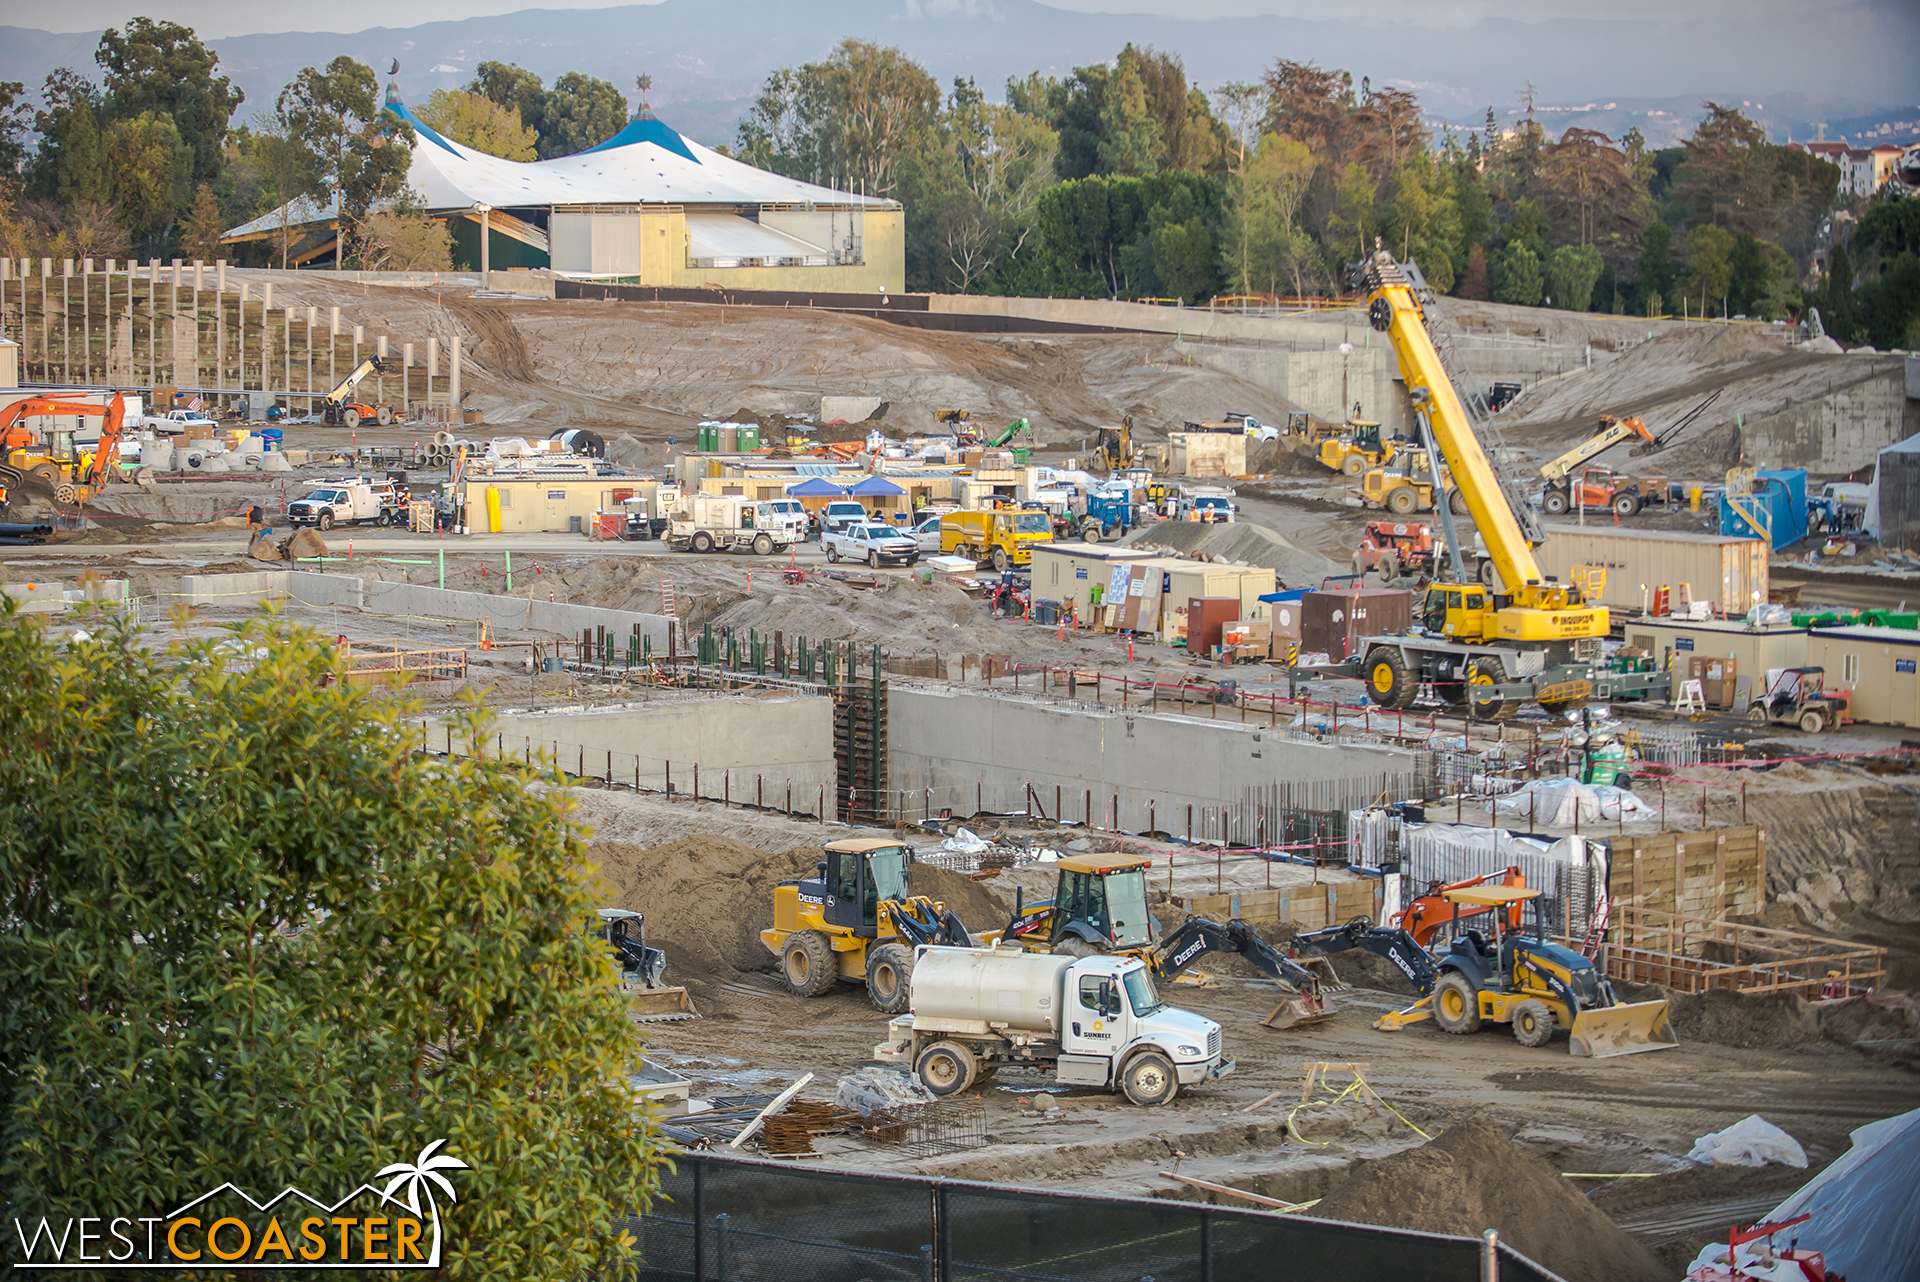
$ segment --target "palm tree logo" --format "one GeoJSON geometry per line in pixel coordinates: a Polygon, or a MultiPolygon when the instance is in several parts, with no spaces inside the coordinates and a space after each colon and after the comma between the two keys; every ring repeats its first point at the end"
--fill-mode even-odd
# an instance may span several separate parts
{"type": "Polygon", "coordinates": [[[389,1165],[376,1173],[376,1178],[393,1176],[382,1196],[395,1201],[395,1190],[406,1185],[405,1205],[416,1217],[422,1214],[420,1202],[424,1194],[433,1227],[433,1245],[428,1267],[440,1264],[441,1228],[434,1188],[438,1188],[450,1203],[458,1199],[453,1186],[441,1171],[470,1169],[465,1162],[439,1151],[448,1141],[439,1138],[423,1148],[413,1163],[400,1162],[389,1165]]]}

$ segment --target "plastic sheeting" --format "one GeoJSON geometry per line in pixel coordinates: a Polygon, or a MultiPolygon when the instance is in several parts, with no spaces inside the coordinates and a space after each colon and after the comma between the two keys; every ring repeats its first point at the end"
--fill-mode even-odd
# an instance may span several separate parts
{"type": "Polygon", "coordinates": [[[1493,799],[1491,805],[1494,814],[1527,818],[1530,825],[1538,827],[1574,827],[1578,825],[1620,821],[1631,822],[1657,819],[1658,812],[1629,791],[1608,786],[1582,784],[1572,779],[1531,780],[1513,792],[1493,799]]]}
{"type": "MultiPolygon", "coordinates": [[[[1920,1181],[1913,1177],[1920,1168],[1920,1113],[1919,1109],[1854,1129],[1851,1149],[1763,1218],[1775,1222],[1808,1213],[1812,1219],[1783,1233],[1784,1238],[1798,1238],[1801,1249],[1822,1252],[1828,1277],[1843,1275],[1850,1282],[1907,1282],[1920,1277],[1920,1181]]],[[[1766,1242],[1759,1241],[1740,1247],[1738,1263],[1758,1276],[1765,1274],[1766,1242]]],[[[1706,1246],[1695,1260],[1689,1277],[1717,1266],[1724,1269],[1727,1249],[1724,1243],[1706,1246]]]]}
{"type": "Polygon", "coordinates": [[[1571,917],[1577,931],[1591,919],[1594,903],[1606,886],[1607,846],[1579,836],[1548,840],[1478,826],[1436,823],[1407,827],[1402,837],[1402,870],[1409,879],[1408,895],[1423,894],[1429,885],[1456,882],[1518,866],[1528,886],[1539,888],[1547,898],[1541,901],[1541,911],[1550,929],[1571,917]]]}
{"type": "Polygon", "coordinates": [[[1726,1129],[1698,1138],[1688,1155],[1689,1160],[1702,1165],[1760,1167],[1773,1163],[1805,1169],[1808,1163],[1804,1150],[1792,1136],[1755,1113],[1726,1129]]]}

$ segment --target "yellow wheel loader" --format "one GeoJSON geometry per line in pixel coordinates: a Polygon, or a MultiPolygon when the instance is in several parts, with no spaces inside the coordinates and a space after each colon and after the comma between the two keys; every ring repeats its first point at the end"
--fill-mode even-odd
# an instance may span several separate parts
{"type": "Polygon", "coordinates": [[[1318,458],[1325,467],[1352,477],[1360,477],[1370,469],[1390,464],[1396,453],[1396,443],[1393,439],[1382,440],[1380,422],[1355,420],[1348,423],[1344,434],[1320,441],[1318,458]]]}
{"type": "Polygon", "coordinates": [[[1028,904],[1018,889],[1013,917],[1001,931],[982,937],[987,944],[1017,943],[1027,950],[1084,957],[1099,954],[1134,956],[1146,962],[1157,982],[1171,982],[1203,955],[1214,952],[1238,954],[1279,985],[1284,997],[1262,1023],[1281,1030],[1328,1020],[1337,1009],[1322,996],[1320,977],[1259,938],[1248,924],[1237,919],[1224,925],[1193,917],[1171,932],[1162,932],[1147,909],[1146,873],[1152,862],[1144,857],[1123,855],[1092,855],[1063,857],[1055,864],[1059,875],[1055,899],[1028,904]]]}
{"type": "Polygon", "coordinates": [[[822,996],[841,980],[864,983],[877,1009],[892,1016],[907,1011],[915,946],[923,944],[974,945],[961,921],[943,903],[910,893],[911,847],[893,839],[855,838],[826,844],[816,879],[781,882],[774,890],[774,926],[759,933],[763,943],[780,961],[781,972],[791,990],[800,997],[822,996]]]}
{"type": "Polygon", "coordinates": [[[1423,994],[1417,1003],[1376,1020],[1376,1029],[1395,1030],[1430,1019],[1448,1034],[1468,1035],[1488,1024],[1510,1024],[1517,1041],[1528,1047],[1546,1046],[1558,1027],[1568,1030],[1570,1053],[1579,1057],[1603,1058],[1677,1046],[1666,1000],[1623,1005],[1590,959],[1571,949],[1548,941],[1536,915],[1532,932],[1510,926],[1511,909],[1541,896],[1539,888],[1499,885],[1446,888],[1440,897],[1453,906],[1451,945],[1443,952],[1431,955],[1404,929],[1375,927],[1367,918],[1295,936],[1296,952],[1320,957],[1358,947],[1385,958],[1413,981],[1423,994]],[[1491,933],[1461,923],[1463,906],[1476,923],[1485,920],[1491,933]]]}

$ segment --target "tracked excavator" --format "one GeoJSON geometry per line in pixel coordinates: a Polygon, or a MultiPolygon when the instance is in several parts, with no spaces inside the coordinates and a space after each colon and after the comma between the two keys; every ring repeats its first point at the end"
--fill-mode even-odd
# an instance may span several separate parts
{"type": "Polygon", "coordinates": [[[1160,983],[1172,980],[1208,953],[1236,954],[1280,985],[1284,998],[1261,1023],[1277,1029],[1306,1026],[1330,1019],[1337,1009],[1323,995],[1320,975],[1267,943],[1244,921],[1234,920],[1224,925],[1195,917],[1163,935],[1147,908],[1146,873],[1151,861],[1140,856],[1092,855],[1062,857],[1057,863],[1058,878],[1055,898],[1029,904],[1017,889],[1014,913],[1004,929],[982,937],[987,946],[1016,942],[1029,951],[1081,956],[1116,954],[1142,958],[1160,983]]]}
{"type": "Polygon", "coordinates": [[[842,980],[864,983],[876,1008],[892,1016],[907,1010],[915,947],[925,944],[974,945],[966,928],[943,903],[910,893],[911,848],[895,839],[853,838],[827,844],[815,879],[783,881],[774,888],[773,926],[760,932],[761,943],[780,960],[781,972],[793,994],[803,997],[822,996],[842,980]]]}
{"type": "Polygon", "coordinates": [[[16,402],[0,412],[0,441],[4,441],[5,463],[0,466],[0,479],[11,489],[31,474],[53,487],[55,500],[64,504],[85,503],[118,475],[118,454],[124,428],[125,406],[122,396],[116,393],[108,404],[102,405],[62,398],[32,397],[16,402]],[[70,433],[55,433],[51,441],[20,425],[23,419],[46,415],[99,416],[103,420],[100,437],[91,454],[83,454],[70,433]]]}
{"type": "Polygon", "coordinates": [[[1384,249],[1359,266],[1358,279],[1369,293],[1368,322],[1393,345],[1422,438],[1446,465],[1446,478],[1486,545],[1495,580],[1491,586],[1469,578],[1452,525],[1452,501],[1435,504],[1446,530],[1451,572],[1430,586],[1416,606],[1416,628],[1402,634],[1364,637],[1354,651],[1360,662],[1314,669],[1363,678],[1373,703],[1391,709],[1408,707],[1425,686],[1450,703],[1466,703],[1476,720],[1504,721],[1530,700],[1552,711],[1581,704],[1595,692],[1595,666],[1610,625],[1607,609],[1586,600],[1578,587],[1546,578],[1532,550],[1546,536],[1521,500],[1509,496],[1477,436],[1466,405],[1452,382],[1429,328],[1432,294],[1414,266],[1399,264],[1384,249]]]}
{"type": "Polygon", "coordinates": [[[1421,999],[1374,1022],[1377,1029],[1393,1031],[1430,1019],[1450,1035],[1472,1034],[1487,1024],[1510,1024],[1517,1042],[1532,1048],[1547,1045],[1557,1027],[1568,1030],[1570,1053],[1577,1057],[1603,1058],[1677,1046],[1665,1001],[1623,1004],[1590,959],[1548,939],[1535,911],[1532,931],[1511,924],[1511,910],[1538,899],[1539,889],[1491,884],[1446,889],[1440,897],[1454,908],[1452,941],[1444,952],[1431,955],[1407,929],[1377,927],[1367,917],[1294,937],[1295,954],[1322,957],[1357,948],[1387,959],[1417,987],[1421,999]],[[1491,931],[1461,924],[1464,915],[1484,913],[1491,931]]]}

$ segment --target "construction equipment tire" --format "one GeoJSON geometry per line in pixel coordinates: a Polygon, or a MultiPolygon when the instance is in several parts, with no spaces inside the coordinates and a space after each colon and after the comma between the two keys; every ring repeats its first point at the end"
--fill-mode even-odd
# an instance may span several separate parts
{"type": "Polygon", "coordinates": [[[56,488],[54,497],[59,504],[74,505],[81,501],[79,493],[72,484],[62,484],[56,488]]]}
{"type": "Polygon", "coordinates": [[[1485,586],[1492,587],[1496,586],[1496,572],[1494,563],[1490,558],[1480,562],[1478,570],[1478,578],[1485,586]]]}
{"type": "Polygon", "coordinates": [[[376,408],[375,417],[376,423],[380,426],[389,426],[393,421],[393,412],[389,406],[383,405],[376,408]]]}
{"type": "Polygon", "coordinates": [[[1449,493],[1449,508],[1454,515],[1467,515],[1468,510],[1463,491],[1456,488],[1449,493]]]}
{"type": "Polygon", "coordinates": [[[1436,1024],[1447,1033],[1461,1035],[1477,1032],[1482,1024],[1477,995],[1471,983],[1457,971],[1448,973],[1439,980],[1433,991],[1431,1006],[1436,1024]]]}
{"type": "Polygon", "coordinates": [[[43,483],[50,486],[56,483],[59,475],[58,468],[51,464],[42,464],[32,469],[31,474],[43,483]]]}
{"type": "Polygon", "coordinates": [[[1383,646],[1377,648],[1368,658],[1366,675],[1368,695],[1376,705],[1384,709],[1404,708],[1412,703],[1419,684],[1411,679],[1403,656],[1397,649],[1383,646]]]}
{"type": "Polygon", "coordinates": [[[323,512],[317,519],[316,525],[321,531],[330,530],[334,524],[334,519],[331,512],[323,512]]]}
{"type": "Polygon", "coordinates": [[[1631,791],[1634,780],[1630,773],[1619,772],[1615,775],[1611,786],[1624,791],[1631,791]]]}
{"type": "Polygon", "coordinates": [[[1358,477],[1364,474],[1367,468],[1366,461],[1362,456],[1355,454],[1349,456],[1342,462],[1341,469],[1342,473],[1349,477],[1358,477]]]}
{"type": "Polygon", "coordinates": [[[1544,512],[1549,515],[1562,515],[1570,511],[1571,503],[1568,495],[1560,490],[1550,487],[1542,495],[1542,507],[1544,512]]]}
{"type": "Polygon", "coordinates": [[[1389,553],[1384,555],[1376,562],[1375,570],[1383,586],[1402,576],[1403,571],[1398,559],[1394,554],[1389,553]]]}
{"type": "Polygon", "coordinates": [[[1543,1047],[1551,1039],[1555,1025],[1554,1017],[1545,1002],[1535,999],[1529,999],[1516,1006],[1513,1013],[1512,1026],[1515,1038],[1521,1045],[1531,1048],[1543,1047]]]}
{"type": "Polygon", "coordinates": [[[773,541],[770,535],[763,532],[755,536],[752,546],[755,554],[762,556],[770,555],[774,549],[773,541]]]}
{"type": "Polygon", "coordinates": [[[347,409],[341,412],[341,424],[350,429],[356,428],[361,419],[358,411],[351,409],[347,409]]]}
{"type": "Polygon", "coordinates": [[[1394,514],[1404,516],[1413,514],[1418,510],[1419,502],[1416,492],[1410,487],[1402,487],[1394,490],[1388,498],[1387,506],[1394,514]]]}
{"type": "Polygon", "coordinates": [[[962,1093],[973,1084],[978,1074],[978,1060],[970,1048],[959,1042],[941,1041],[923,1051],[916,1062],[915,1070],[924,1086],[938,1098],[962,1093]]]}
{"type": "Polygon", "coordinates": [[[711,552],[715,546],[711,535],[704,531],[698,531],[692,536],[690,545],[693,552],[702,554],[711,552]]]}
{"type": "Polygon", "coordinates": [[[1806,733],[1813,734],[1818,734],[1827,727],[1827,715],[1818,709],[1809,709],[1802,713],[1798,723],[1801,730],[1806,733]]]}
{"type": "Polygon", "coordinates": [[[1102,529],[1098,523],[1090,521],[1082,528],[1081,535],[1082,541],[1091,544],[1098,544],[1102,538],[1102,529]]]}
{"type": "Polygon", "coordinates": [[[1623,518],[1630,518],[1638,514],[1641,509],[1641,500],[1637,495],[1629,494],[1617,494],[1611,505],[1616,515],[1623,518]]]}
{"type": "Polygon", "coordinates": [[[1509,720],[1518,710],[1520,701],[1479,694],[1475,687],[1505,685],[1507,678],[1503,662],[1496,656],[1482,655],[1468,659],[1463,675],[1467,686],[1472,715],[1475,720],[1489,722],[1509,720]]]}
{"type": "Polygon", "coordinates": [[[868,991],[875,1007],[889,1016],[905,1013],[909,1005],[913,955],[906,947],[896,943],[888,943],[869,950],[866,968],[868,991]]]}
{"type": "Polygon", "coordinates": [[[1179,1086],[1178,1077],[1173,1064],[1166,1056],[1156,1051],[1143,1051],[1127,1062],[1121,1073],[1120,1086],[1130,1102],[1143,1107],[1160,1106],[1171,1102],[1178,1093],[1179,1086]]]}
{"type": "Polygon", "coordinates": [[[783,976],[794,995],[808,998],[818,996],[828,991],[838,978],[838,970],[830,943],[823,933],[813,930],[802,930],[789,935],[784,943],[781,956],[783,976]]]}
{"type": "Polygon", "coordinates": [[[1747,714],[1747,719],[1750,724],[1757,726],[1764,726],[1768,721],[1768,713],[1764,704],[1756,702],[1750,705],[1747,714]]]}
{"type": "Polygon", "coordinates": [[[1003,573],[1009,568],[1009,557],[1004,547],[996,547],[993,552],[993,565],[996,570],[1003,573]]]}
{"type": "Polygon", "coordinates": [[[1095,955],[1098,950],[1085,940],[1077,936],[1067,936],[1054,945],[1051,950],[1052,954],[1057,955],[1084,958],[1095,955]]]}

